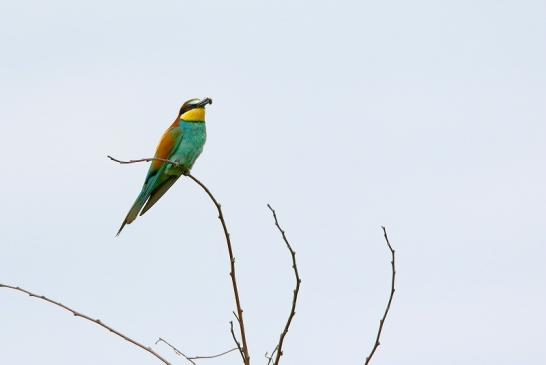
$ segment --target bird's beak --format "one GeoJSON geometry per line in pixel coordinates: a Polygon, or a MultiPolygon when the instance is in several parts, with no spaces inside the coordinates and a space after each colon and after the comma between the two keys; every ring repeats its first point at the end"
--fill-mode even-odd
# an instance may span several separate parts
{"type": "Polygon", "coordinates": [[[211,99],[207,97],[205,98],[197,104],[196,103],[196,107],[204,107],[208,104],[212,104],[212,99],[211,99]]]}

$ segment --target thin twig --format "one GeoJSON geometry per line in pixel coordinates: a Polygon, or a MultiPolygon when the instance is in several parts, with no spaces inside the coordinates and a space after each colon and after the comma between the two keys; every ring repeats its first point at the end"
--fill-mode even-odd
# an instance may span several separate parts
{"type": "Polygon", "coordinates": [[[117,162],[121,164],[129,164],[141,162],[144,162],[159,161],[172,164],[176,166],[181,166],[178,162],[166,159],[154,157],[155,158],[145,158],[136,160],[132,160],[124,161],[117,159],[109,155],[106,156],[113,161],[117,162]]]}
{"type": "Polygon", "coordinates": [[[164,343],[168,346],[178,355],[183,357],[191,363],[195,365],[197,363],[193,360],[208,359],[217,358],[237,350],[237,348],[233,348],[231,349],[218,354],[213,355],[201,356],[188,356],[179,350],[174,346],[162,338],[161,337],[155,342],[156,346],[160,341],[164,343]]]}
{"type": "Polygon", "coordinates": [[[104,328],[120,337],[129,342],[137,346],[153,355],[162,362],[167,365],[171,365],[168,361],[149,347],[147,347],[133,339],[114,329],[108,325],[104,324],[100,319],[94,319],[63,304],[54,300],[48,298],[42,295],[38,295],[31,292],[22,288],[3,284],[0,284],[0,288],[6,288],[21,292],[27,294],[31,297],[34,297],[42,300],[57,306],[67,311],[71,312],[74,316],[83,318],[96,324],[104,328]]]}
{"type": "MultiPolygon", "coordinates": [[[[245,356],[240,344],[234,332],[233,325],[233,321],[230,321],[230,331],[233,339],[236,344],[244,363],[245,356]]],[[[239,319],[236,312],[234,311],[232,311],[232,313],[236,319],[239,324],[239,319]]]]}
{"type": "Polygon", "coordinates": [[[392,269],[391,288],[389,299],[383,316],[380,322],[376,338],[375,343],[369,355],[366,359],[364,364],[367,365],[370,361],[380,344],[380,338],[385,321],[391,306],[395,291],[395,279],[396,275],[395,262],[395,251],[392,247],[388,238],[386,229],[383,225],[382,228],[384,234],[384,238],[391,253],[391,265],[392,269]]]}
{"type": "MultiPolygon", "coordinates": [[[[292,303],[291,310],[289,315],[284,329],[280,336],[278,344],[276,348],[276,355],[274,365],[278,365],[283,354],[282,348],[283,346],[284,340],[287,334],[295,313],[298,295],[300,287],[301,281],[298,270],[296,260],[296,253],[293,249],[288,240],[284,231],[279,224],[275,210],[268,203],[267,206],[272,213],[275,221],[275,225],[281,234],[284,241],[287,247],[290,252],[292,259],[292,267],[294,271],[296,281],[296,285],[293,294],[293,298],[292,303]]],[[[271,354],[271,358],[272,358],[275,351],[271,354]]]]}
{"type": "Polygon", "coordinates": [[[159,342],[162,342],[169,346],[176,354],[183,357],[191,363],[195,365],[197,364],[189,357],[175,347],[165,340],[160,337],[155,343],[156,346],[159,342]]]}
{"type": "Polygon", "coordinates": [[[265,358],[268,359],[267,365],[270,365],[274,358],[274,354],[275,354],[278,348],[278,344],[270,355],[269,356],[267,351],[265,354],[265,358]]]}
{"type": "MultiPolygon", "coordinates": [[[[230,262],[230,273],[237,311],[237,318],[239,326],[242,343],[242,351],[243,361],[245,365],[250,365],[250,356],[246,336],[243,315],[243,311],[240,300],[235,270],[235,260],[230,237],[220,204],[219,203],[211,192],[202,182],[188,172],[187,176],[200,186],[206,193],[212,201],[216,208],[218,213],[218,217],[221,223],[225,236],[230,262]]],[[[157,158],[146,158],[135,160],[123,161],[110,156],[107,157],[114,161],[123,164],[127,164],[140,162],[159,161],[170,163],[179,167],[179,163],[167,159],[157,158]]]]}
{"type": "Polygon", "coordinates": [[[237,339],[233,328],[233,321],[230,321],[230,331],[233,339],[236,344],[243,361],[245,360],[245,356],[242,347],[241,349],[241,345],[237,339]]]}
{"type": "Polygon", "coordinates": [[[219,357],[225,355],[234,351],[238,350],[238,348],[233,348],[231,349],[215,355],[201,356],[197,356],[191,357],[189,358],[195,360],[204,359],[210,359],[219,357]]]}

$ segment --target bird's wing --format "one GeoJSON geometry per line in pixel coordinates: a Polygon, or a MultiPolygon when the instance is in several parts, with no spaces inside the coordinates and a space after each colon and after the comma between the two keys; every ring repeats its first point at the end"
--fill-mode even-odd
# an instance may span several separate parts
{"type": "MultiPolygon", "coordinates": [[[[164,133],[156,150],[154,157],[164,159],[169,159],[172,155],[182,140],[183,134],[181,129],[177,126],[173,125],[164,133]]],[[[168,163],[162,161],[154,160],[151,164],[146,178],[145,185],[151,178],[159,173],[162,168],[168,166],[168,163]]]]}
{"type": "MultiPolygon", "coordinates": [[[[154,205],[176,181],[180,175],[164,174],[165,170],[171,165],[162,161],[154,160],[151,165],[146,179],[145,186],[149,184],[148,197],[146,204],[140,213],[141,216],[154,205]]],[[[183,138],[183,134],[181,128],[170,128],[164,135],[156,151],[155,158],[169,159],[178,147],[183,138]]]]}
{"type": "MultiPolygon", "coordinates": [[[[117,234],[119,234],[126,224],[130,224],[135,220],[145,203],[149,200],[153,200],[153,204],[147,204],[146,210],[148,210],[166,191],[176,179],[169,184],[172,176],[164,173],[169,164],[162,161],[153,160],[149,169],[143,186],[141,192],[128,213],[117,234]]],[[[157,148],[154,157],[165,159],[169,159],[172,155],[182,140],[182,131],[175,122],[163,135],[157,148]]]]}

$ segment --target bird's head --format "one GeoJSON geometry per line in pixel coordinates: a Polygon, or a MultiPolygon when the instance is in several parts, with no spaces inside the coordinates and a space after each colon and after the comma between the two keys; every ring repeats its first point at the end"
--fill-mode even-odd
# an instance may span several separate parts
{"type": "Polygon", "coordinates": [[[203,99],[199,99],[195,98],[187,101],[181,106],[179,113],[179,119],[186,121],[195,122],[205,122],[205,106],[208,104],[212,104],[212,100],[207,97],[203,99]]]}

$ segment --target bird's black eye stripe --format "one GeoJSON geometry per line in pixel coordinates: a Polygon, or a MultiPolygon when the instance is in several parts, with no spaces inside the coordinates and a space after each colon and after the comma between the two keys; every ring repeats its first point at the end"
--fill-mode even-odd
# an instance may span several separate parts
{"type": "Polygon", "coordinates": [[[184,104],[181,108],[179,114],[180,115],[181,115],[191,109],[191,106],[189,105],[184,104]]]}

